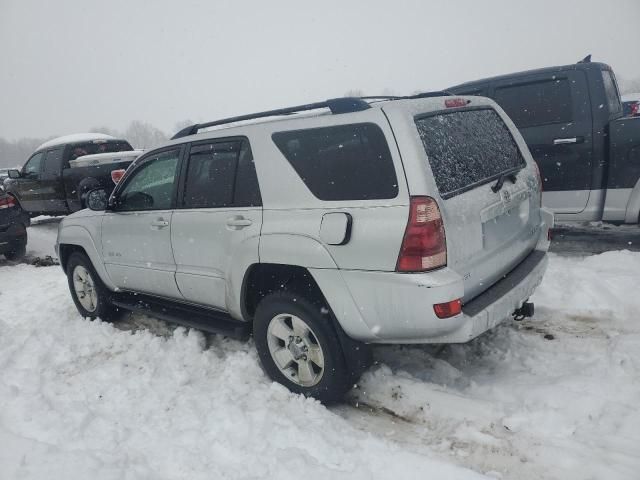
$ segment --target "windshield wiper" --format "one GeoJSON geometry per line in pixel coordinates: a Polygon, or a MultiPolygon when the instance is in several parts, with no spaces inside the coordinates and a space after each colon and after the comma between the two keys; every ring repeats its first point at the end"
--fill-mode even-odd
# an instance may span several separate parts
{"type": "Polygon", "coordinates": [[[497,181],[491,188],[494,193],[496,193],[501,190],[506,180],[508,180],[515,184],[517,179],[517,171],[507,172],[503,173],[499,176],[497,181]]]}

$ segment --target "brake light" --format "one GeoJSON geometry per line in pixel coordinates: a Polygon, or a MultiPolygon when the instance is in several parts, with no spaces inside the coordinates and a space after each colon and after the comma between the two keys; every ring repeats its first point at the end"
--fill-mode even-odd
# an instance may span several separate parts
{"type": "Polygon", "coordinates": [[[631,105],[630,116],[636,116],[640,115],[640,102],[632,102],[631,105]]]}
{"type": "Polygon", "coordinates": [[[111,171],[111,178],[114,183],[114,184],[118,184],[121,179],[124,175],[126,171],[125,169],[119,169],[111,171]]]}
{"type": "Polygon", "coordinates": [[[443,319],[452,317],[461,313],[462,309],[461,299],[457,299],[449,302],[434,305],[434,311],[437,317],[443,319]]]}
{"type": "Polygon", "coordinates": [[[447,108],[465,107],[470,101],[462,98],[453,98],[451,99],[445,99],[445,107],[447,108]]]}
{"type": "Polygon", "coordinates": [[[445,230],[437,203],[432,197],[411,197],[409,218],[400,250],[396,270],[400,272],[412,272],[427,271],[446,266],[447,260],[445,230]]]}
{"type": "Polygon", "coordinates": [[[5,198],[0,198],[0,209],[4,209],[16,207],[17,203],[14,197],[10,195],[9,195],[5,198]]]}

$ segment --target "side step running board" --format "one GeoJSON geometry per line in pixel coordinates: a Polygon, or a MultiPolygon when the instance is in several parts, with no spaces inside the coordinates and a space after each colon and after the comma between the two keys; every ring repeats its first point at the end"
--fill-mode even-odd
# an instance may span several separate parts
{"type": "Polygon", "coordinates": [[[219,334],[239,340],[247,340],[252,332],[250,323],[234,319],[226,313],[194,306],[167,302],[151,297],[140,295],[122,294],[111,300],[113,304],[123,309],[155,317],[169,322],[215,334],[219,334]]]}

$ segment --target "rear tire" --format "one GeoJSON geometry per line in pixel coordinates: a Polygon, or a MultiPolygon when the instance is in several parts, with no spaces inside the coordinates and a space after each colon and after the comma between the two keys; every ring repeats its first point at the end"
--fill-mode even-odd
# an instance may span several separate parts
{"type": "Polygon", "coordinates": [[[66,271],[68,283],[72,298],[79,312],[83,317],[93,319],[97,317],[104,321],[113,322],[122,318],[126,312],[122,309],[112,304],[112,294],[103,283],[94,268],[90,260],[84,253],[78,252],[73,252],[69,258],[67,265],[66,271]]]}
{"type": "Polygon", "coordinates": [[[21,238],[13,244],[10,250],[4,253],[5,258],[10,261],[18,261],[22,259],[26,255],[27,235],[25,225],[25,232],[23,238],[21,238]]]}
{"type": "Polygon", "coordinates": [[[340,401],[352,385],[352,373],[347,363],[331,317],[327,310],[311,302],[299,295],[287,292],[278,292],[266,296],[258,305],[254,321],[254,337],[256,346],[263,368],[271,379],[285,386],[293,392],[316,398],[324,403],[340,401]]]}

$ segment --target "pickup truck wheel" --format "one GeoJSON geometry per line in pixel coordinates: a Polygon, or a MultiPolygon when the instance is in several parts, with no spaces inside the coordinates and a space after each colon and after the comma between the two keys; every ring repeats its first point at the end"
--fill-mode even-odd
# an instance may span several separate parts
{"type": "Polygon", "coordinates": [[[102,282],[92,265],[88,257],[84,254],[79,252],[74,252],[69,258],[66,271],[70,291],[74,302],[79,312],[83,317],[93,319],[97,317],[104,321],[112,322],[121,318],[125,312],[111,303],[111,293],[102,282]]]}
{"type": "Polygon", "coordinates": [[[313,397],[323,402],[328,403],[341,400],[351,385],[351,373],[345,361],[344,355],[330,316],[319,307],[298,295],[286,292],[280,292],[269,295],[262,300],[257,308],[254,321],[254,339],[263,368],[272,379],[282,384],[294,392],[313,397]]]}

